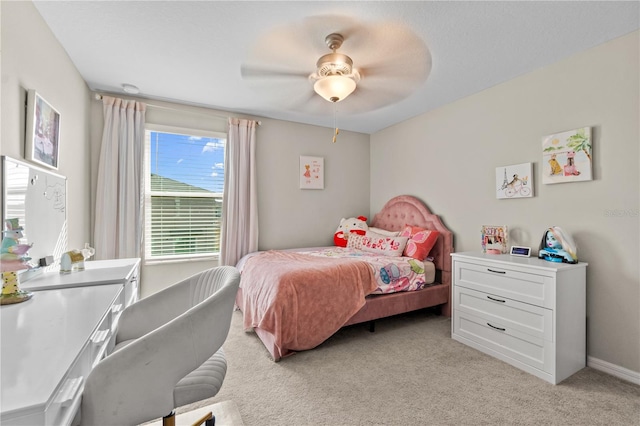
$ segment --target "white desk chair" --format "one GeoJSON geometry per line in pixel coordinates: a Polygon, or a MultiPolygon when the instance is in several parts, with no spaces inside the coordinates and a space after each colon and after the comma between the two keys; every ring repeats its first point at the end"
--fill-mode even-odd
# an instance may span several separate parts
{"type": "Polygon", "coordinates": [[[99,362],[87,377],[83,394],[80,420],[82,425],[111,426],[135,425],[164,416],[163,424],[170,425],[174,423],[174,408],[215,396],[221,387],[226,373],[227,363],[221,347],[228,334],[234,303],[240,280],[240,274],[235,267],[223,266],[206,270],[139,301],[124,310],[119,321],[114,352],[99,362]]]}

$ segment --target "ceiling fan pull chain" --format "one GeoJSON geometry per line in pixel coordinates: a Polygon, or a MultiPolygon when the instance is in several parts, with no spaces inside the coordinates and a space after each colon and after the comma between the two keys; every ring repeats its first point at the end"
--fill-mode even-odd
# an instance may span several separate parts
{"type": "Polygon", "coordinates": [[[339,130],[337,127],[336,123],[336,119],[337,103],[334,103],[334,126],[335,132],[333,136],[333,143],[335,143],[337,138],[338,133],[339,135],[339,130]]]}

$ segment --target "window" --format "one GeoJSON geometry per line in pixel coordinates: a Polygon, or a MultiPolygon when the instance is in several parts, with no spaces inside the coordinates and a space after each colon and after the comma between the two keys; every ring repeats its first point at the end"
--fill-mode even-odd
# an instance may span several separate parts
{"type": "Polygon", "coordinates": [[[185,259],[218,256],[220,248],[220,231],[222,216],[222,205],[224,181],[224,156],[226,140],[226,134],[189,130],[147,125],[145,149],[145,260],[185,259]]]}

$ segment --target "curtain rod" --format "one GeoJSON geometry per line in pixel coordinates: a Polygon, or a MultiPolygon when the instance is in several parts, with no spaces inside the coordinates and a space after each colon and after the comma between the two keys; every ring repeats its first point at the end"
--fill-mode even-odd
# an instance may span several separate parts
{"type": "MultiPolygon", "coordinates": [[[[154,108],[174,111],[185,112],[189,112],[204,115],[209,117],[212,116],[224,119],[232,118],[230,115],[224,115],[212,113],[208,113],[197,111],[188,111],[173,107],[158,105],[151,104],[144,102],[146,106],[154,108]]],[[[103,95],[95,92],[95,100],[102,100],[103,95]]],[[[261,127],[261,121],[256,121],[257,125],[261,127]]]]}

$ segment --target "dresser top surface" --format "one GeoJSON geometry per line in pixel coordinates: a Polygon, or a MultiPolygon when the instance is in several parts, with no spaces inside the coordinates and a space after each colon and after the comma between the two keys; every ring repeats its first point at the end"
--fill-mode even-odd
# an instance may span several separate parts
{"type": "Polygon", "coordinates": [[[533,256],[531,257],[527,257],[515,256],[507,254],[492,254],[471,251],[467,252],[451,253],[452,258],[463,260],[483,260],[500,263],[506,266],[511,265],[523,266],[559,272],[559,271],[577,268],[585,267],[589,264],[585,262],[580,262],[573,264],[546,261],[533,256]]]}

